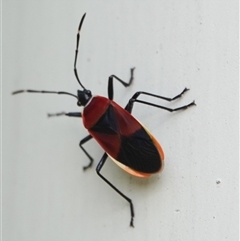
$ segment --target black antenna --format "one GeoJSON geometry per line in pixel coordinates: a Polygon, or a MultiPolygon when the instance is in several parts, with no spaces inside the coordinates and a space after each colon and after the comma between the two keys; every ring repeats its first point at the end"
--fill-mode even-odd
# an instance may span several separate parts
{"type": "Polygon", "coordinates": [[[75,53],[74,68],[74,70],[75,76],[78,82],[83,89],[86,89],[82,84],[78,76],[76,65],[77,61],[78,53],[79,44],[80,40],[80,32],[84,19],[86,15],[86,13],[82,16],[79,26],[77,36],[76,48],[75,53]]]}
{"type": "Polygon", "coordinates": [[[78,99],[79,98],[75,95],[67,92],[61,91],[47,91],[41,90],[43,91],[35,90],[31,90],[27,89],[29,90],[20,90],[12,92],[13,95],[25,92],[33,93],[37,93],[52,94],[58,94],[69,95],[74,97],[78,99]]]}
{"type": "MultiPolygon", "coordinates": [[[[86,12],[82,17],[78,28],[77,39],[75,55],[74,66],[74,72],[77,80],[80,85],[84,90],[86,89],[82,84],[78,76],[76,65],[77,61],[78,53],[79,44],[80,40],[80,32],[84,19],[86,15],[86,12]]],[[[25,92],[34,93],[54,94],[58,94],[69,95],[74,97],[78,99],[78,96],[75,95],[67,92],[61,91],[47,91],[41,90],[43,91],[36,90],[32,90],[29,89],[25,90],[20,90],[12,92],[13,95],[25,92]]]]}

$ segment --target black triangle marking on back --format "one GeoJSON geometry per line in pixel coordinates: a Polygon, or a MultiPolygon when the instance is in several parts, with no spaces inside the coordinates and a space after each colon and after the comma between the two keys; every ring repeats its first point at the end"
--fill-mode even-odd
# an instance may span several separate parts
{"type": "Polygon", "coordinates": [[[108,134],[117,134],[118,132],[118,128],[115,115],[114,112],[112,104],[111,106],[110,104],[108,108],[105,112],[100,118],[97,122],[90,130],[101,133],[108,134]]]}

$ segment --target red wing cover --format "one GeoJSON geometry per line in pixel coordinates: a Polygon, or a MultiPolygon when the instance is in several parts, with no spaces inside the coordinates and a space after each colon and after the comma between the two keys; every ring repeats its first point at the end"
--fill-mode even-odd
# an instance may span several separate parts
{"type": "Polygon", "coordinates": [[[117,161],[126,166],[138,172],[149,174],[155,173],[161,170],[163,161],[163,152],[160,146],[152,135],[128,112],[113,101],[111,101],[106,111],[98,120],[89,130],[89,132],[97,141],[108,154],[117,161]]]}

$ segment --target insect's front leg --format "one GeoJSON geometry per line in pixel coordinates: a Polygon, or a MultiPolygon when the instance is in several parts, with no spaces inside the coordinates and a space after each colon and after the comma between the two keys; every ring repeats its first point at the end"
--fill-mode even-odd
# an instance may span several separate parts
{"type": "Polygon", "coordinates": [[[108,98],[111,100],[113,100],[114,91],[113,88],[113,79],[115,78],[117,80],[126,87],[130,86],[131,85],[134,78],[133,73],[134,75],[134,69],[136,68],[131,68],[130,71],[131,74],[129,82],[126,82],[117,77],[118,76],[112,75],[110,76],[108,82],[108,98]]]}
{"type": "MultiPolygon", "coordinates": [[[[91,139],[92,139],[92,136],[90,135],[88,135],[79,142],[79,146],[87,156],[88,157],[90,161],[88,165],[83,167],[84,171],[85,170],[92,166],[93,160],[93,158],[91,156],[85,149],[82,145],[91,139]]],[[[70,113],[62,112],[58,112],[60,113],[48,114],[48,117],[61,116],[63,115],[71,117],[82,117],[82,114],[79,112],[68,112],[70,113]]]]}
{"type": "Polygon", "coordinates": [[[81,112],[70,112],[68,113],[64,112],[61,112],[57,113],[49,113],[48,116],[49,117],[62,116],[63,115],[71,117],[80,117],[81,119],[82,115],[81,112]]]}

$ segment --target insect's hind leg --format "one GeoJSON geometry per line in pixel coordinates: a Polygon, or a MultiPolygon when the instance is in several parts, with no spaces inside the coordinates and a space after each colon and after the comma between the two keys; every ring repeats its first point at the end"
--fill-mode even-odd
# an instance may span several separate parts
{"type": "Polygon", "coordinates": [[[130,226],[133,227],[134,227],[133,223],[134,215],[134,209],[133,205],[132,200],[125,195],[118,189],[109,181],[103,176],[100,172],[108,156],[105,152],[98,164],[96,170],[97,174],[112,188],[128,202],[130,206],[130,211],[131,215],[130,226]]]}
{"type": "Polygon", "coordinates": [[[122,80],[116,76],[115,75],[111,75],[108,80],[108,98],[111,100],[113,100],[114,91],[113,88],[113,80],[114,78],[124,85],[126,87],[130,86],[131,85],[134,78],[134,69],[136,68],[131,68],[130,71],[131,74],[129,82],[126,82],[122,80]]]}
{"type": "Polygon", "coordinates": [[[134,103],[137,102],[139,103],[148,105],[166,110],[170,112],[186,109],[191,106],[196,105],[194,101],[186,105],[176,108],[170,108],[152,103],[150,102],[143,101],[138,99],[137,98],[142,94],[165,100],[169,102],[170,102],[179,98],[187,91],[190,89],[185,88],[181,93],[172,98],[156,95],[148,92],[140,91],[135,93],[129,101],[125,108],[129,113],[131,113],[133,108],[134,103]]]}

